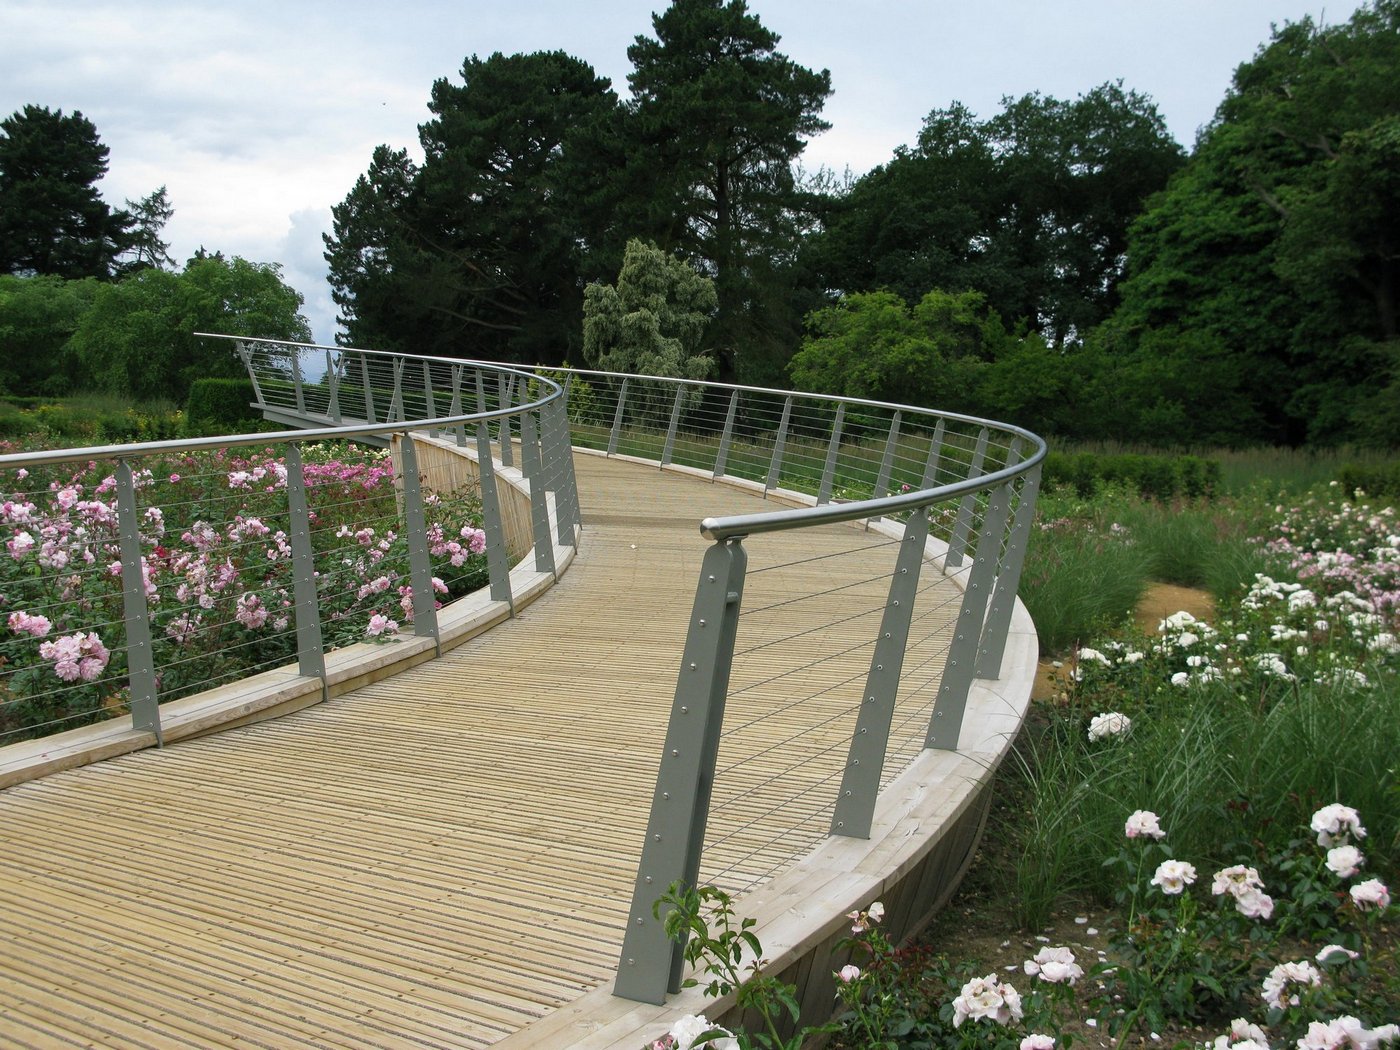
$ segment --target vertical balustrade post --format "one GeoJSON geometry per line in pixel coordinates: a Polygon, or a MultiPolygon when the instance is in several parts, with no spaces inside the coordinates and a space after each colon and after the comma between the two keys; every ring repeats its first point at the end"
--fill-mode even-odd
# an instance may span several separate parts
{"type": "Polygon", "coordinates": [[[877,638],[830,830],[834,834],[868,839],[901,677],[908,634],[916,598],[928,531],[928,508],[922,507],[912,512],[907,520],[877,638]]]}
{"type": "Polygon", "coordinates": [[[716,479],[725,475],[727,460],[731,445],[739,398],[739,392],[737,389],[732,392],[711,478],[716,479]]]}
{"type": "Polygon", "coordinates": [[[240,341],[235,343],[236,350],[248,372],[250,380],[253,386],[255,397],[255,406],[261,410],[267,408],[258,376],[253,364],[253,351],[248,345],[240,341]]]}
{"type": "Polygon", "coordinates": [[[293,592],[299,675],[321,679],[322,701],[327,698],[327,683],[313,547],[310,532],[310,521],[300,444],[289,444],[284,460],[287,472],[286,488],[290,521],[290,540],[293,568],[293,592]]]}
{"type": "Polygon", "coordinates": [[[663,1003],[667,989],[679,991],[684,944],[668,940],[664,931],[664,914],[654,917],[652,907],[674,882],[694,887],[698,877],[745,578],[746,554],[737,538],[713,544],[703,560],[654,793],[613,994],[639,1002],[663,1003]]]}
{"type": "Polygon", "coordinates": [[[942,677],[935,707],[925,739],[925,747],[956,751],[968,693],[975,675],[978,648],[983,630],[984,620],[1000,554],[1001,539],[1008,518],[1012,487],[1009,481],[991,491],[980,530],[972,568],[967,583],[942,677]]]}
{"type": "Polygon", "coordinates": [[[305,419],[307,414],[304,386],[300,364],[300,349],[296,347],[290,347],[290,365],[292,374],[296,409],[299,416],[305,419]]]}
{"type": "Polygon", "coordinates": [[[366,416],[367,422],[373,424],[378,422],[376,415],[376,409],[368,360],[368,354],[360,352],[360,369],[363,386],[366,416]]]}
{"type": "Polygon", "coordinates": [[[774,447],[765,484],[764,494],[766,499],[767,493],[779,487],[784,450],[793,404],[792,396],[787,396],[784,401],[784,405],[775,439],[774,447]]]}
{"type": "Polygon", "coordinates": [[[432,584],[432,570],[426,533],[426,524],[415,443],[410,432],[404,431],[401,436],[401,455],[405,527],[408,537],[415,636],[432,638],[439,656],[441,651],[436,609],[436,599],[432,584]]]}
{"type": "MultiPolygon", "coordinates": [[[[879,499],[889,495],[891,475],[895,450],[899,439],[901,416],[900,411],[896,410],[892,417],[885,447],[873,492],[873,498],[879,499]]],[[[880,520],[879,516],[867,519],[867,523],[880,520]]]]}
{"type": "Polygon", "coordinates": [[[342,376],[340,370],[344,360],[343,354],[337,359],[333,359],[331,351],[327,350],[325,354],[326,377],[328,388],[328,414],[335,424],[340,425],[343,421],[339,398],[339,389],[342,376]]]}
{"type": "Polygon", "coordinates": [[[976,673],[978,678],[993,679],[1000,677],[1000,670],[1021,572],[1032,528],[1041,469],[1038,464],[1024,476],[1003,559],[996,581],[978,655],[976,673]]]}
{"type": "Polygon", "coordinates": [[[164,746],[158,700],[150,626],[150,614],[146,594],[140,536],[140,520],[136,504],[133,473],[127,460],[119,460],[116,471],[118,526],[121,557],[121,572],[130,697],[129,701],[133,730],[153,732],[159,745],[164,746]]]}
{"type": "Polygon", "coordinates": [[[630,379],[624,378],[619,391],[618,399],[610,434],[607,455],[611,456],[616,454],[618,449],[624,416],[624,412],[629,383],[630,379]]]}
{"type": "Polygon", "coordinates": [[[550,573],[558,578],[553,553],[553,541],[549,526],[548,500],[540,460],[540,451],[536,441],[536,420],[534,411],[528,411],[521,414],[522,471],[529,483],[532,525],[535,553],[535,566],[537,571],[550,573]]]}
{"type": "MultiPolygon", "coordinates": [[[[449,410],[449,415],[455,417],[463,414],[461,391],[463,364],[454,363],[451,367],[451,388],[452,392],[449,410]]],[[[453,428],[456,443],[458,447],[466,447],[466,429],[464,424],[458,423],[453,428]]],[[[484,407],[477,410],[484,411],[484,407]]]]}
{"type": "Polygon", "coordinates": [[[838,405],[829,442],[817,499],[817,505],[822,505],[829,502],[832,494],[834,479],[841,439],[845,408],[845,403],[841,401],[838,405]]]}
{"type": "Polygon", "coordinates": [[[677,384],[676,390],[660,464],[662,468],[671,463],[686,389],[684,384],[677,384]]]}
{"type": "MultiPolygon", "coordinates": [[[[477,459],[483,514],[483,530],[486,534],[486,552],[492,600],[507,602],[514,617],[514,604],[510,586],[508,558],[488,423],[483,419],[478,421],[476,428],[477,459]]],[[[483,376],[479,367],[476,373],[476,395],[479,414],[486,412],[483,376]]]]}
{"type": "Polygon", "coordinates": [[[401,356],[395,356],[392,360],[393,387],[389,411],[385,423],[401,422],[406,419],[403,397],[403,373],[406,360],[401,356]]]}
{"type": "MultiPolygon", "coordinates": [[[[434,419],[438,417],[433,386],[431,376],[431,366],[429,360],[425,359],[421,362],[425,401],[426,419],[434,419]]],[[[437,427],[430,427],[429,436],[434,438],[438,436],[438,431],[437,427]]]]}
{"type": "MultiPolygon", "coordinates": [[[[945,562],[945,570],[959,567],[962,563],[972,522],[976,497],[976,493],[970,493],[962,498],[945,562]]],[[[986,428],[981,428],[967,475],[969,479],[982,476],[984,472],[983,466],[988,442],[988,432],[986,428]]]]}
{"type": "MultiPolygon", "coordinates": [[[[500,458],[503,466],[511,468],[514,464],[514,453],[511,416],[501,416],[498,426],[498,439],[500,447],[500,458]]],[[[513,374],[501,372],[497,374],[498,384],[498,395],[499,409],[509,409],[512,405],[515,379],[513,374]]]]}
{"type": "Polygon", "coordinates": [[[558,543],[572,547],[577,543],[574,530],[580,518],[567,417],[562,396],[548,403],[542,410],[542,423],[545,433],[544,451],[554,467],[558,543]]]}

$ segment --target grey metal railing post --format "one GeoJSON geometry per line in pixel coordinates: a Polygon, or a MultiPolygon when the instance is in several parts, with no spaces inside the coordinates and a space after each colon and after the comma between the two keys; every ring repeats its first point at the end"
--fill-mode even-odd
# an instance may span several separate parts
{"type": "Polygon", "coordinates": [[[367,353],[360,353],[360,368],[364,392],[364,398],[367,421],[372,424],[378,422],[376,415],[376,410],[367,353]]]}
{"type": "Polygon", "coordinates": [[[310,519],[300,446],[293,443],[288,445],[284,460],[287,473],[286,487],[290,520],[290,542],[293,566],[293,591],[299,672],[302,676],[320,678],[323,701],[327,696],[327,683],[313,547],[310,532],[310,519]]]}
{"type": "MultiPolygon", "coordinates": [[[[502,520],[500,499],[495,474],[489,427],[485,420],[480,420],[476,427],[477,462],[483,511],[483,529],[486,534],[486,552],[491,596],[493,600],[507,602],[514,617],[514,606],[509,577],[509,562],[502,520]]],[[[479,368],[476,375],[476,391],[478,411],[485,412],[485,398],[483,377],[479,368]]]]}
{"type": "Polygon", "coordinates": [[[790,395],[785,400],[767,476],[764,490],[765,498],[767,493],[779,487],[784,449],[793,405],[793,399],[790,395]]]}
{"type": "MultiPolygon", "coordinates": [[[[503,466],[510,467],[514,466],[514,455],[511,416],[502,416],[498,426],[498,439],[500,447],[500,458],[503,466]]],[[[515,379],[513,375],[498,372],[498,408],[508,409],[512,406],[515,379]]]]}
{"type": "Polygon", "coordinates": [[[250,380],[253,386],[256,406],[260,408],[265,408],[266,404],[259,380],[252,361],[252,351],[244,342],[236,342],[235,348],[249,374],[250,380]]]}
{"type": "MultiPolygon", "coordinates": [[[[898,442],[901,417],[900,411],[896,410],[892,417],[886,444],[873,492],[874,498],[882,498],[889,494],[890,480],[893,464],[894,452],[898,442]]],[[[880,519],[876,518],[867,519],[868,522],[880,519]]]]}
{"type": "Polygon", "coordinates": [[[426,523],[415,444],[410,432],[404,431],[401,436],[401,451],[404,512],[409,551],[415,636],[432,638],[439,656],[441,651],[436,609],[436,601],[432,583],[432,570],[426,532],[426,523]]]}
{"type": "Polygon", "coordinates": [[[401,356],[395,356],[392,361],[393,387],[389,411],[385,423],[401,422],[406,420],[403,397],[403,373],[406,359],[401,356]]]}
{"type": "Polygon", "coordinates": [[[645,837],[613,994],[632,1000],[658,1004],[664,1001],[666,989],[679,990],[684,945],[666,939],[663,917],[653,915],[653,906],[675,881],[691,887],[697,882],[745,578],[746,554],[737,538],[712,545],[703,559],[645,837]]]}
{"type": "Polygon", "coordinates": [[[817,499],[817,506],[830,502],[842,432],[845,408],[845,402],[838,403],[831,436],[829,442],[817,499]]]}
{"type": "Polygon", "coordinates": [[[831,834],[864,838],[869,836],[901,677],[910,624],[917,594],[928,530],[928,507],[919,507],[907,519],[876,643],[831,825],[831,834]]]}
{"type": "Polygon", "coordinates": [[[925,747],[952,750],[957,748],[968,693],[975,675],[977,656],[987,607],[1000,555],[1001,539],[1008,518],[1012,487],[1009,481],[992,490],[979,534],[973,564],[967,583],[942,676],[935,707],[925,739],[925,747]]]}
{"type": "Polygon", "coordinates": [[[1034,519],[1034,506],[1038,489],[1041,469],[1038,464],[1024,477],[1016,510],[996,581],[978,655],[976,674],[978,678],[993,679],[1000,677],[1000,670],[1021,573],[1034,519]]]}
{"type": "Polygon", "coordinates": [[[296,408],[299,415],[304,418],[306,414],[306,408],[305,395],[300,364],[300,348],[292,347],[290,351],[290,362],[293,381],[296,408]]]}
{"type": "Polygon", "coordinates": [[[554,467],[558,543],[572,547],[576,542],[574,531],[580,517],[566,410],[561,396],[544,407],[541,422],[545,433],[544,451],[554,467]]]}
{"type": "MultiPolygon", "coordinates": [[[[461,384],[464,365],[454,363],[451,367],[451,399],[449,409],[449,416],[457,416],[462,414],[461,384]]],[[[456,443],[458,447],[466,447],[466,435],[465,424],[459,423],[453,429],[456,443]]],[[[479,411],[485,411],[482,407],[479,411]]],[[[478,368],[478,378],[480,373],[478,368]]]]}
{"type": "Polygon", "coordinates": [[[676,392],[669,421],[668,429],[660,462],[662,468],[671,463],[685,392],[685,384],[677,384],[676,392]]]}
{"type": "MultiPolygon", "coordinates": [[[[431,376],[430,362],[425,359],[422,363],[423,384],[424,386],[426,418],[436,418],[438,414],[436,409],[434,393],[431,376]]],[[[429,437],[437,437],[438,429],[432,426],[429,430],[429,437]]]]}
{"type": "Polygon", "coordinates": [[[343,423],[339,399],[339,389],[342,377],[340,373],[340,363],[333,360],[331,352],[327,350],[325,354],[326,376],[328,388],[328,403],[327,412],[331,419],[338,425],[343,423]]]}
{"type": "Polygon", "coordinates": [[[624,378],[619,391],[618,400],[610,433],[607,455],[611,456],[616,454],[619,444],[624,415],[624,411],[629,382],[628,378],[624,378]]]}
{"type": "Polygon", "coordinates": [[[147,602],[133,474],[127,460],[119,460],[115,474],[117,482],[117,502],[123,602],[132,726],[135,730],[152,732],[161,747],[163,740],[155,674],[149,607],[147,602]]]}
{"type": "MultiPolygon", "coordinates": [[[[976,497],[976,493],[970,493],[962,498],[945,561],[945,569],[954,568],[962,564],[972,523],[976,497]]],[[[979,433],[973,456],[968,469],[967,478],[979,478],[984,472],[983,467],[988,441],[988,432],[986,428],[982,428],[979,433]]]]}
{"type": "Polygon", "coordinates": [[[540,450],[536,440],[536,423],[534,411],[528,411],[521,414],[522,471],[529,484],[536,571],[557,575],[553,552],[553,539],[550,531],[547,493],[540,458],[540,450]]]}
{"type": "Polygon", "coordinates": [[[711,478],[716,479],[720,476],[724,476],[731,444],[739,397],[739,392],[737,389],[732,392],[711,478]]]}

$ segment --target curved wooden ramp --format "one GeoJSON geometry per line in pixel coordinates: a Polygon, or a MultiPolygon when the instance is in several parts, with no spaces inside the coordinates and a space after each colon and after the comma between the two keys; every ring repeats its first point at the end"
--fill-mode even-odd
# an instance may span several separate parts
{"type": "MultiPolygon", "coordinates": [[[[483,1047],[612,980],[704,541],[696,528],[701,516],[771,507],[754,495],[643,465],[580,455],[577,462],[586,525],[577,561],[558,584],[517,618],[425,665],[288,717],[59,774],[0,793],[0,1047],[483,1047]]],[[[851,640],[872,638],[894,553],[891,541],[860,529],[833,526],[750,543],[752,567],[788,566],[750,575],[703,878],[738,891],[761,884],[824,838],[870,652],[851,640]]],[[[930,628],[927,652],[911,652],[912,696],[901,700],[886,780],[920,749],[942,654],[930,628]]],[[[934,627],[955,615],[956,590],[930,570],[925,616],[934,627]]]]}

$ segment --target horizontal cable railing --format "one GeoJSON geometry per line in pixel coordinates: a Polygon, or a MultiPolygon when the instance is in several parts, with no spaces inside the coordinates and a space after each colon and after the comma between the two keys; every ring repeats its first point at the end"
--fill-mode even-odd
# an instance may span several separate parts
{"type": "Polygon", "coordinates": [[[924,748],[956,749],[973,680],[999,677],[1045,445],[1029,431],[991,421],[908,406],[741,386],[566,369],[540,372],[564,384],[574,445],[740,482],[785,505],[768,513],[705,519],[698,527],[713,544],[702,564],[614,988],[617,995],[657,1004],[680,987],[684,945],[667,940],[656,903],[671,885],[707,880],[732,891],[752,888],[829,834],[867,837],[880,790],[924,748]],[[875,524],[884,518],[896,527],[867,531],[861,541],[824,552],[817,537],[825,526],[875,524]],[[768,561],[767,536],[803,530],[814,550],[798,559],[768,561]],[[721,761],[720,729],[749,758],[739,766],[721,761]],[[707,837],[711,817],[727,830],[707,837]]]}
{"type": "Polygon", "coordinates": [[[438,643],[438,605],[486,586],[494,600],[511,603],[510,561],[527,550],[508,548],[494,466],[519,461],[530,494],[535,570],[553,573],[553,547],[575,543],[577,500],[559,385],[507,366],[417,359],[411,368],[420,386],[395,390],[410,366],[385,355],[334,358],[325,348],[233,340],[262,397],[257,408],[304,429],[115,446],[37,451],[0,456],[0,508],[7,550],[0,557],[5,633],[0,650],[0,746],[129,714],[132,726],[163,742],[160,703],[284,666],[327,685],[326,652],[358,641],[391,641],[399,628],[438,643]],[[477,483],[434,491],[420,479],[419,445],[425,431],[476,449],[477,483]],[[332,444],[349,440],[395,444],[394,461],[345,463],[332,444]],[[371,421],[337,407],[346,394],[384,406],[371,421]],[[545,495],[555,503],[554,534],[545,495]]]}

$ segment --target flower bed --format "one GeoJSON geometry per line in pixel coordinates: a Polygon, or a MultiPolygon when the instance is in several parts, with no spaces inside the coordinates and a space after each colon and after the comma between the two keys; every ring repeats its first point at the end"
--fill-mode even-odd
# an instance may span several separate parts
{"type": "MultiPolygon", "coordinates": [[[[143,461],[134,473],[142,554],[142,582],[151,619],[151,641],[160,700],[172,699],[295,660],[297,650],[287,469],[280,448],[262,448],[168,455],[143,461]]],[[[0,743],[52,733],[126,711],[129,696],[115,474],[107,462],[17,472],[0,508],[5,551],[0,557],[0,615],[7,625],[0,646],[0,743]]],[[[322,640],[327,650],[366,640],[388,641],[414,617],[407,542],[388,454],[333,445],[302,448],[322,640]]],[[[429,494],[424,497],[435,599],[450,601],[485,584],[485,540],[474,496],[429,494]]]]}

